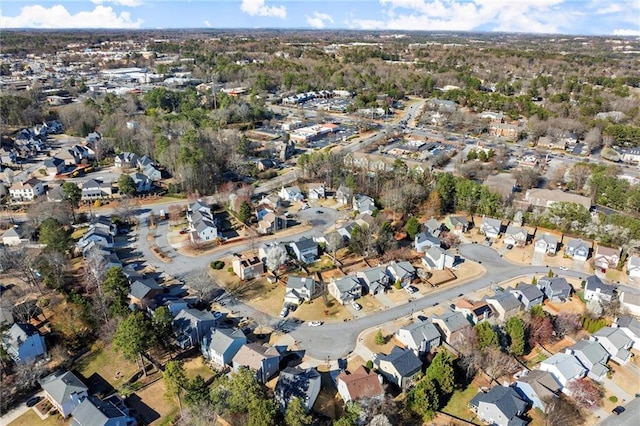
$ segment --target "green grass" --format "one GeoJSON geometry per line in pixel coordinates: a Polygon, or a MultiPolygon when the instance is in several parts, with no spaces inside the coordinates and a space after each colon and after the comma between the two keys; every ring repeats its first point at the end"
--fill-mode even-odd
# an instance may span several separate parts
{"type": "Polygon", "coordinates": [[[71,422],[67,421],[61,423],[56,415],[47,417],[45,420],[41,420],[39,416],[35,413],[33,409],[30,409],[22,415],[12,422],[7,425],[10,426],[54,426],[54,425],[58,426],[62,424],[68,425],[71,422]]]}
{"type": "Polygon", "coordinates": [[[158,423],[158,426],[168,426],[172,425],[175,418],[178,414],[180,408],[176,407],[173,410],[168,413],[160,423],[158,423]]]}
{"type": "Polygon", "coordinates": [[[116,389],[125,382],[130,376],[134,374],[137,369],[136,364],[125,360],[121,354],[112,350],[110,346],[95,349],[92,353],[86,357],[80,360],[77,366],[78,371],[86,378],[90,377],[93,373],[98,373],[116,389]],[[115,378],[117,372],[121,373],[118,379],[115,378]]]}
{"type": "Polygon", "coordinates": [[[213,371],[208,365],[204,364],[202,355],[198,357],[187,361],[184,365],[186,374],[188,378],[192,379],[199,375],[206,380],[210,378],[214,375],[213,371]]]}
{"type": "Polygon", "coordinates": [[[529,368],[533,368],[538,364],[548,358],[542,351],[539,351],[537,355],[526,362],[526,364],[529,368]]]}
{"type": "Polygon", "coordinates": [[[87,231],[88,227],[82,227],[74,230],[74,231],[71,235],[71,239],[75,240],[79,240],[84,234],[87,231]]]}
{"type": "Polygon", "coordinates": [[[457,417],[463,419],[465,419],[475,424],[481,424],[475,415],[468,407],[469,401],[478,393],[478,389],[473,386],[469,386],[465,389],[455,391],[446,406],[442,410],[443,412],[457,417]]]}

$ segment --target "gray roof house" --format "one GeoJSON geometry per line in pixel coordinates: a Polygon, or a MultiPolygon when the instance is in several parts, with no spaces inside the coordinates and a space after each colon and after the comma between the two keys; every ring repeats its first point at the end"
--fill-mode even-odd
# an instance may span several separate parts
{"type": "Polygon", "coordinates": [[[428,220],[425,223],[426,232],[431,235],[437,238],[439,237],[442,231],[443,224],[434,218],[433,217],[428,220]]]}
{"type": "Polygon", "coordinates": [[[630,316],[619,316],[616,320],[612,326],[618,328],[623,331],[626,335],[632,339],[635,347],[640,347],[640,320],[634,317],[630,316]]]}
{"type": "Polygon", "coordinates": [[[538,253],[544,253],[542,254],[552,255],[557,252],[558,242],[558,238],[554,236],[547,234],[543,234],[536,237],[534,244],[534,251],[538,253]]]}
{"type": "Polygon", "coordinates": [[[129,295],[131,302],[137,305],[144,306],[153,305],[154,299],[157,296],[163,293],[163,287],[158,284],[153,278],[140,278],[131,283],[129,295]]]}
{"type": "Polygon", "coordinates": [[[274,392],[276,401],[279,403],[281,411],[285,411],[289,402],[296,397],[300,399],[307,412],[311,410],[319,394],[321,387],[321,378],[320,374],[315,368],[303,369],[295,367],[288,367],[280,373],[274,392]]]}
{"type": "Polygon", "coordinates": [[[304,195],[298,186],[293,186],[291,187],[282,187],[278,194],[283,200],[291,202],[294,201],[300,201],[304,199],[304,195]]]}
{"type": "Polygon", "coordinates": [[[535,285],[527,284],[523,282],[519,282],[515,288],[507,288],[507,291],[513,294],[524,306],[526,310],[530,310],[533,306],[542,304],[544,297],[543,292],[535,285]]]}
{"type": "Polygon", "coordinates": [[[586,375],[587,371],[575,356],[567,353],[559,352],[543,361],[540,364],[539,369],[551,373],[554,377],[563,387],[563,392],[567,393],[565,388],[571,380],[583,378],[586,375]]]}
{"type": "Polygon", "coordinates": [[[72,415],[71,426],[131,426],[137,424],[136,420],[128,415],[125,411],[129,411],[123,405],[124,411],[109,400],[102,400],[95,396],[88,396],[73,410],[72,415]]]}
{"type": "Polygon", "coordinates": [[[422,262],[425,267],[430,270],[443,270],[446,268],[452,268],[454,264],[455,260],[455,255],[451,251],[442,249],[441,247],[431,247],[426,250],[425,255],[422,259],[422,262]]]}
{"type": "Polygon", "coordinates": [[[431,352],[441,344],[441,336],[436,326],[431,321],[418,321],[401,328],[396,332],[396,336],[400,342],[404,344],[408,348],[412,349],[417,355],[428,352],[431,352]]]}
{"type": "Polygon", "coordinates": [[[594,255],[594,263],[595,267],[600,269],[601,271],[606,272],[607,269],[612,268],[616,268],[620,261],[621,251],[623,251],[619,248],[611,248],[599,245],[598,246],[594,255]]]}
{"type": "Polygon", "coordinates": [[[584,296],[585,300],[590,301],[594,300],[601,302],[610,302],[615,293],[616,288],[614,286],[606,284],[598,277],[593,274],[585,279],[584,296]]]}
{"type": "Polygon", "coordinates": [[[472,325],[463,314],[459,312],[447,311],[444,314],[432,317],[432,322],[436,325],[442,336],[444,341],[453,346],[455,346],[461,333],[466,327],[470,327],[472,325]]]}
{"type": "Polygon", "coordinates": [[[416,354],[410,349],[406,349],[395,346],[388,355],[382,354],[378,354],[374,362],[376,368],[385,378],[390,383],[392,383],[405,391],[413,382],[413,378],[422,371],[422,363],[416,354]]]}
{"type": "Polygon", "coordinates": [[[75,375],[69,371],[64,372],[58,372],[41,379],[39,383],[44,391],[45,396],[64,418],[68,417],[76,407],[80,405],[81,401],[88,397],[88,387],[75,375]]]}
{"type": "Polygon", "coordinates": [[[557,397],[562,386],[557,381],[549,372],[538,370],[532,370],[525,373],[517,379],[513,385],[514,390],[522,397],[532,405],[532,408],[539,408],[544,412],[546,408],[546,402],[551,398],[557,397]]]}
{"type": "Polygon", "coordinates": [[[359,279],[355,276],[349,275],[338,279],[332,278],[327,288],[329,292],[340,304],[344,305],[352,302],[356,299],[361,297],[363,289],[359,279]]]}
{"type": "Polygon", "coordinates": [[[571,285],[562,277],[546,277],[538,279],[537,286],[546,297],[552,301],[564,301],[570,297],[572,290],[571,285]]]}
{"type": "Polygon", "coordinates": [[[640,255],[630,255],[627,260],[626,266],[628,275],[631,279],[636,278],[640,278],[640,255]]]}
{"type": "Polygon", "coordinates": [[[33,362],[38,358],[46,355],[46,346],[44,338],[32,324],[26,323],[14,323],[8,331],[3,335],[2,342],[5,349],[15,362],[19,364],[23,364],[33,362]]]}
{"type": "Polygon", "coordinates": [[[392,280],[396,282],[400,281],[403,287],[407,286],[412,282],[416,275],[416,271],[409,261],[402,261],[398,262],[392,261],[387,266],[386,270],[392,280]]]}
{"type": "Polygon", "coordinates": [[[441,241],[435,236],[428,232],[421,232],[415,236],[414,241],[414,247],[417,252],[424,253],[428,249],[432,247],[441,247],[441,241]]]}
{"type": "Polygon", "coordinates": [[[565,250],[565,254],[569,257],[575,260],[582,261],[586,261],[588,258],[591,251],[592,244],[581,239],[576,239],[569,238],[564,242],[565,250]]]}
{"type": "Polygon", "coordinates": [[[612,360],[619,364],[625,364],[630,360],[632,355],[629,350],[633,345],[633,340],[628,336],[620,328],[608,327],[603,327],[592,335],[590,339],[600,343],[605,350],[610,354],[612,360]]]}
{"type": "Polygon", "coordinates": [[[502,224],[501,220],[491,218],[487,217],[483,217],[480,228],[480,232],[489,238],[498,238],[502,231],[502,224]]]}
{"type": "Polygon", "coordinates": [[[290,243],[290,247],[291,247],[297,259],[302,262],[307,263],[311,263],[315,261],[318,257],[318,243],[312,239],[308,238],[302,238],[296,242],[290,243]]]}
{"type": "Polygon", "coordinates": [[[565,352],[575,356],[587,370],[587,376],[592,379],[598,381],[602,381],[608,371],[606,364],[608,362],[610,355],[598,342],[591,340],[582,340],[565,349],[565,352]]]}
{"type": "Polygon", "coordinates": [[[353,210],[358,212],[362,214],[367,214],[372,215],[377,209],[374,202],[373,198],[365,195],[360,194],[353,197],[352,206],[353,210]]]}
{"type": "Polygon", "coordinates": [[[315,280],[311,277],[304,277],[290,276],[288,279],[285,292],[284,302],[297,305],[305,301],[310,302],[315,292],[315,280]]]}
{"type": "Polygon", "coordinates": [[[242,367],[253,369],[256,373],[256,380],[260,383],[264,384],[270,379],[277,374],[279,370],[280,354],[276,347],[263,346],[258,343],[250,343],[242,346],[232,359],[233,369],[236,373],[242,367]]]}
{"type": "Polygon", "coordinates": [[[522,247],[525,246],[528,239],[528,233],[527,229],[520,227],[509,225],[506,229],[504,235],[504,243],[522,247]]]}
{"type": "Polygon", "coordinates": [[[497,386],[486,392],[481,392],[472,398],[469,405],[477,414],[482,421],[489,424],[499,426],[525,426],[528,422],[520,417],[527,410],[528,405],[516,391],[512,387],[497,386]]]}
{"type": "Polygon", "coordinates": [[[205,334],[202,340],[201,349],[204,357],[221,366],[230,365],[234,357],[243,345],[247,343],[246,335],[240,329],[234,328],[211,328],[205,334]]]}
{"type": "Polygon", "coordinates": [[[384,267],[379,266],[359,271],[356,274],[359,279],[367,286],[367,292],[374,295],[385,292],[389,288],[390,282],[389,278],[384,267]]]}
{"type": "Polygon", "coordinates": [[[467,231],[470,225],[468,220],[463,216],[451,216],[451,215],[446,218],[445,222],[445,226],[454,234],[459,235],[467,231]]]}
{"type": "Polygon", "coordinates": [[[335,197],[338,202],[344,204],[351,204],[353,196],[353,191],[351,188],[344,185],[340,185],[335,194],[335,197]]]}
{"type": "Polygon", "coordinates": [[[498,292],[493,296],[485,296],[483,299],[490,305],[498,320],[505,321],[512,316],[517,314],[521,310],[522,306],[521,302],[517,299],[515,295],[509,292],[498,292]]]}
{"type": "Polygon", "coordinates": [[[186,309],[179,312],[173,320],[173,327],[177,335],[176,339],[179,346],[183,349],[199,345],[207,334],[211,328],[215,327],[217,321],[212,312],[193,309],[186,309]]]}

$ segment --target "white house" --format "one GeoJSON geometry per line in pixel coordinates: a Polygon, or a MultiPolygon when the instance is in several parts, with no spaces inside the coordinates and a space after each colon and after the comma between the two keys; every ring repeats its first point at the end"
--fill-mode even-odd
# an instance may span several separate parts
{"type": "Polygon", "coordinates": [[[10,228],[2,234],[2,244],[9,246],[13,246],[18,245],[25,242],[28,242],[28,239],[23,236],[21,231],[19,227],[15,226],[10,228]]]}
{"type": "Polygon", "coordinates": [[[620,248],[611,248],[599,245],[596,250],[594,257],[594,263],[595,267],[600,269],[604,273],[607,269],[612,268],[616,268],[620,260],[621,250],[620,248]]]}
{"type": "Polygon", "coordinates": [[[284,300],[285,304],[293,304],[297,305],[305,301],[310,302],[315,291],[315,280],[310,277],[305,277],[289,276],[286,287],[284,300]]]}
{"type": "Polygon", "coordinates": [[[287,188],[283,187],[278,194],[283,200],[291,202],[296,201],[301,201],[305,198],[299,187],[295,186],[287,187],[287,188]]]}
{"type": "Polygon", "coordinates": [[[371,215],[377,210],[374,201],[370,196],[360,194],[353,197],[352,206],[353,210],[358,212],[361,214],[367,214],[371,215]]]}
{"type": "Polygon", "coordinates": [[[76,376],[71,371],[60,373],[55,373],[40,380],[40,384],[44,392],[45,396],[64,418],[68,417],[72,412],[84,399],[88,397],[88,387],[76,376]]]}
{"type": "Polygon", "coordinates": [[[565,250],[565,254],[574,260],[581,261],[586,261],[590,255],[592,244],[588,242],[578,239],[566,238],[568,239],[564,242],[565,250]]]}
{"type": "Polygon", "coordinates": [[[24,182],[17,182],[12,185],[9,189],[9,193],[13,201],[32,201],[36,197],[42,195],[44,192],[44,188],[43,184],[39,179],[32,178],[24,182]]]}
{"type": "Polygon", "coordinates": [[[309,199],[313,200],[322,199],[326,198],[325,187],[323,183],[315,183],[313,184],[308,184],[308,189],[309,199]]]}
{"type": "Polygon", "coordinates": [[[297,241],[289,244],[295,254],[297,259],[302,262],[307,263],[312,263],[317,259],[318,255],[318,244],[313,239],[307,238],[302,238],[297,241]]]}
{"type": "Polygon", "coordinates": [[[344,305],[352,302],[356,299],[362,297],[362,285],[357,277],[353,276],[347,276],[338,279],[332,278],[328,286],[328,291],[340,304],[344,305]]]}
{"type": "Polygon", "coordinates": [[[525,246],[528,238],[528,232],[525,228],[509,225],[506,230],[504,234],[504,243],[508,245],[520,246],[521,247],[525,246]]]}
{"type": "Polygon", "coordinates": [[[632,355],[629,350],[633,345],[633,341],[624,331],[619,328],[609,327],[603,327],[592,335],[590,339],[600,343],[605,350],[610,354],[612,360],[620,364],[626,364],[631,359],[632,355]]]}
{"type": "Polygon", "coordinates": [[[566,392],[566,385],[572,380],[583,378],[588,372],[575,356],[567,353],[559,352],[543,361],[540,364],[539,369],[551,373],[554,377],[563,387],[563,392],[566,392]]]}
{"type": "Polygon", "coordinates": [[[594,275],[590,275],[592,276],[587,277],[585,281],[584,296],[585,300],[589,301],[610,302],[615,292],[615,287],[604,283],[600,278],[594,275]]]}
{"type": "Polygon", "coordinates": [[[498,238],[502,231],[502,223],[500,220],[487,217],[483,217],[480,228],[480,232],[489,238],[498,238]]]}
{"type": "Polygon", "coordinates": [[[413,350],[416,355],[434,351],[441,343],[441,335],[436,326],[431,321],[420,321],[401,328],[396,332],[396,336],[401,343],[407,347],[413,350]]]}
{"type": "Polygon", "coordinates": [[[201,349],[205,358],[221,366],[230,365],[234,357],[240,349],[247,341],[246,337],[240,329],[234,328],[211,328],[204,336],[202,342],[201,349]]]}
{"type": "Polygon", "coordinates": [[[439,247],[431,247],[425,252],[425,256],[422,258],[422,262],[425,267],[430,270],[442,270],[445,268],[452,268],[454,264],[455,259],[455,255],[449,251],[443,249],[439,247]]]}
{"type": "Polygon", "coordinates": [[[632,255],[628,257],[626,268],[627,266],[627,272],[630,278],[640,278],[640,255],[632,255]]]}
{"type": "Polygon", "coordinates": [[[556,253],[558,245],[558,239],[554,236],[547,234],[542,234],[535,239],[534,246],[534,252],[550,255],[554,255],[556,253]]]}

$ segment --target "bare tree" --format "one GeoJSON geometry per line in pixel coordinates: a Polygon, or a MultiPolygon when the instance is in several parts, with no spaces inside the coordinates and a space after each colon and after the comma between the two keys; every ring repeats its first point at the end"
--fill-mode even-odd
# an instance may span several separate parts
{"type": "Polygon", "coordinates": [[[560,425],[567,426],[577,426],[582,425],[584,420],[581,410],[570,400],[563,395],[556,397],[549,397],[544,400],[546,405],[544,422],[545,426],[556,426],[560,425]]]}
{"type": "Polygon", "coordinates": [[[272,271],[277,278],[279,268],[287,259],[288,255],[285,247],[282,243],[277,245],[269,248],[268,255],[266,259],[266,265],[268,269],[272,271]]]}
{"type": "Polygon", "coordinates": [[[137,200],[127,196],[124,196],[119,199],[116,206],[116,210],[115,214],[119,217],[122,222],[129,223],[134,216],[136,211],[140,204],[137,200]]]}
{"type": "Polygon", "coordinates": [[[33,389],[38,384],[38,380],[46,374],[46,368],[45,364],[37,362],[30,363],[21,363],[16,366],[16,384],[19,389],[33,389]]]}
{"type": "Polygon", "coordinates": [[[518,185],[524,190],[529,189],[537,185],[537,183],[540,177],[540,173],[533,169],[525,168],[517,170],[513,173],[518,185]]]}
{"type": "Polygon", "coordinates": [[[602,405],[602,392],[598,385],[595,382],[588,378],[582,378],[584,379],[572,380],[568,383],[567,387],[571,394],[571,398],[581,407],[590,410],[592,410],[602,405]]]}
{"type": "Polygon", "coordinates": [[[36,250],[22,247],[18,249],[12,249],[4,248],[0,249],[0,262],[5,272],[13,272],[14,276],[29,286],[36,289],[42,294],[44,294],[41,280],[37,272],[34,267],[36,258],[38,254],[36,250]]]}
{"type": "Polygon", "coordinates": [[[569,177],[576,191],[582,191],[588,179],[591,174],[591,169],[589,165],[585,163],[578,163],[573,166],[569,172],[569,177]]]}
{"type": "Polygon", "coordinates": [[[553,322],[556,333],[561,338],[567,335],[575,335],[578,331],[582,329],[580,318],[578,314],[572,312],[566,311],[562,311],[554,318],[553,322]]]}
{"type": "Polygon", "coordinates": [[[216,288],[213,278],[208,274],[206,270],[201,270],[190,273],[185,279],[185,282],[189,289],[195,293],[198,303],[209,303],[216,288]]]}
{"type": "Polygon", "coordinates": [[[590,153],[598,149],[602,146],[602,135],[600,129],[595,127],[588,131],[586,135],[584,140],[588,147],[590,153]]]}
{"type": "Polygon", "coordinates": [[[492,380],[496,380],[505,375],[512,374],[518,370],[519,364],[510,356],[504,353],[499,349],[494,347],[490,347],[483,351],[482,366],[484,371],[492,380]]]}

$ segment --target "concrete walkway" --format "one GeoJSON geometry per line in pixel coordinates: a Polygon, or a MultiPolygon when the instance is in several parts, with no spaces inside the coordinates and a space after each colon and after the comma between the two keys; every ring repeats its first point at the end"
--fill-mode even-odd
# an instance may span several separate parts
{"type": "Polygon", "coordinates": [[[2,416],[0,418],[0,426],[5,426],[9,424],[33,408],[31,407],[27,407],[25,402],[30,399],[37,396],[44,398],[44,391],[39,392],[34,394],[28,398],[23,402],[2,416]]]}

